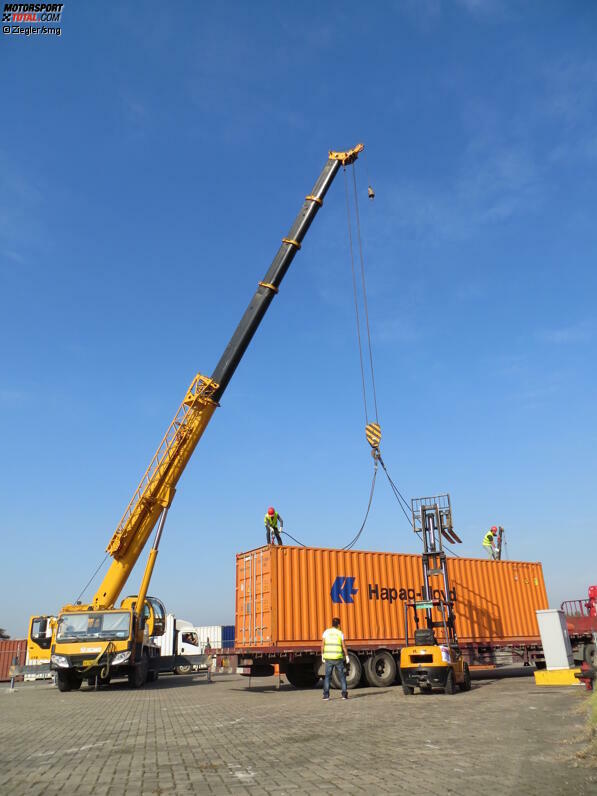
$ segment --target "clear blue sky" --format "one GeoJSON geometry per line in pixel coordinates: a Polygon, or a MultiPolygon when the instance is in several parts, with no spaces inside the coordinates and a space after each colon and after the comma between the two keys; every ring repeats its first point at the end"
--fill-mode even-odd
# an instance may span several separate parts
{"type": "MultiPolygon", "coordinates": [[[[443,2],[319,3],[66,3],[61,39],[1,37],[3,92],[0,143],[1,416],[0,625],[23,637],[30,613],[51,612],[75,598],[98,563],[127,502],[196,371],[210,374],[329,151],[366,143],[366,160],[357,173],[363,189],[368,176],[378,193],[373,204],[362,198],[361,210],[384,457],[395,480],[407,497],[450,491],[464,554],[481,555],[481,535],[493,523],[507,527],[509,558],[542,561],[551,604],[582,595],[597,578],[595,551],[597,140],[597,10],[592,2],[443,2]]],[[[200,624],[233,622],[235,553],[263,543],[263,512],[271,502],[282,512],[288,530],[307,544],[341,547],[354,535],[366,507],[372,466],[363,421],[348,253],[343,179],[341,174],[178,487],[151,588],[176,614],[200,624]]],[[[382,478],[360,548],[416,552],[420,547],[382,478]]],[[[139,587],[137,570],[126,593],[139,587]]]]}

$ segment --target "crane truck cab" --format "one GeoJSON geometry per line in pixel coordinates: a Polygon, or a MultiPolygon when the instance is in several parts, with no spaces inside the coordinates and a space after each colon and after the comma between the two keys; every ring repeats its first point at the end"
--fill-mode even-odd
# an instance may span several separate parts
{"type": "Polygon", "coordinates": [[[157,598],[147,597],[144,602],[143,611],[137,615],[135,595],[123,599],[119,608],[96,611],[92,606],[66,606],[58,616],[55,634],[51,649],[50,666],[57,674],[57,684],[60,691],[78,690],[85,679],[91,684],[107,684],[114,676],[126,676],[131,686],[137,688],[142,687],[146,681],[156,679],[157,670],[150,668],[150,659],[159,655],[160,649],[150,641],[150,636],[157,636],[164,632],[165,620],[165,608],[157,598]]]}

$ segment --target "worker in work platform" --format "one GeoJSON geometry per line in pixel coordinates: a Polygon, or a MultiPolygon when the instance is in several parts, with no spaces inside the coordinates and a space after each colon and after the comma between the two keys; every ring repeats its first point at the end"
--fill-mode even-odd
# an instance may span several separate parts
{"type": "Polygon", "coordinates": [[[497,535],[498,530],[496,526],[492,526],[483,538],[483,542],[482,543],[490,558],[495,559],[496,555],[495,539],[497,535]]]}
{"type": "Polygon", "coordinates": [[[332,627],[326,629],[323,634],[322,639],[322,659],[325,664],[325,672],[323,692],[323,700],[329,700],[330,680],[335,667],[340,680],[342,692],[342,699],[348,699],[347,686],[344,665],[349,663],[349,660],[343,634],[340,628],[340,620],[337,616],[332,619],[332,627]]]}
{"type": "Polygon", "coordinates": [[[267,544],[271,544],[271,534],[273,530],[278,545],[282,545],[282,541],[280,533],[280,529],[283,528],[283,518],[278,514],[274,508],[270,506],[268,509],[264,519],[266,531],[267,544]]]}

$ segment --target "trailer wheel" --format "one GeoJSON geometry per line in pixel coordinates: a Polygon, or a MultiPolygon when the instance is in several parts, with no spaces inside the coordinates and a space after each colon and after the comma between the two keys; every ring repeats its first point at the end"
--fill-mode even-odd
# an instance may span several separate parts
{"type": "Polygon", "coordinates": [[[471,691],[471,681],[470,670],[467,662],[463,664],[464,677],[463,682],[459,685],[459,689],[464,692],[471,691]]]}
{"type": "Polygon", "coordinates": [[[414,693],[414,687],[409,686],[405,684],[402,684],[402,689],[404,694],[407,695],[413,695],[414,693]]]}
{"type": "MultiPolygon", "coordinates": [[[[357,687],[361,679],[362,673],[362,665],[360,660],[356,654],[348,651],[349,662],[346,666],[346,679],[347,689],[351,690],[357,687]]],[[[332,684],[334,688],[339,689],[340,687],[340,680],[335,668],[332,674],[332,684]]]]}
{"type": "Polygon", "coordinates": [[[584,644],[583,656],[584,662],[586,662],[589,666],[593,667],[595,666],[596,650],[596,645],[592,643],[584,644]]]}
{"type": "Polygon", "coordinates": [[[375,653],[367,659],[364,666],[365,676],[368,684],[373,687],[384,687],[392,685],[396,678],[396,663],[394,658],[390,652],[381,650],[375,653]]]}
{"type": "Polygon", "coordinates": [[[452,669],[450,669],[447,676],[445,686],[444,693],[448,695],[454,695],[456,690],[455,685],[454,673],[452,669]]]}
{"type": "Polygon", "coordinates": [[[319,677],[315,672],[312,664],[306,663],[289,663],[286,669],[285,675],[291,685],[298,689],[312,688],[318,683],[319,677]]]}

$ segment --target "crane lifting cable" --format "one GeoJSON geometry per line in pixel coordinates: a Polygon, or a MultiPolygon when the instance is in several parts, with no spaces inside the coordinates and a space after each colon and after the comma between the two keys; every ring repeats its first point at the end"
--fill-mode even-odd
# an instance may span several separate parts
{"type": "MultiPolygon", "coordinates": [[[[372,503],[379,464],[384,471],[393,493],[409,525],[415,530],[411,514],[410,506],[392,479],[380,453],[381,431],[377,401],[366,284],[364,259],[362,242],[355,163],[353,162],[344,165],[348,236],[358,345],[365,421],[365,432],[366,438],[372,449],[374,468],[368,504],[362,524],[353,539],[342,549],[346,550],[351,549],[362,534],[368,518],[372,503]],[[362,325],[355,262],[348,181],[346,171],[347,165],[352,165],[352,176],[354,200],[354,209],[360,266],[360,283],[364,323],[366,333],[369,377],[371,386],[371,394],[375,420],[370,422],[367,395],[365,357],[363,353],[363,336],[361,332],[362,325]]],[[[370,199],[374,199],[375,193],[369,182],[368,195],[370,199]]],[[[451,551],[453,555],[458,556],[455,552],[451,551]]]]}
{"type": "MultiPolygon", "coordinates": [[[[365,424],[365,436],[371,447],[374,466],[368,502],[363,522],[354,537],[343,549],[347,550],[351,549],[360,537],[365,527],[370,511],[373,499],[380,456],[379,449],[381,438],[374,372],[365,273],[364,259],[361,235],[356,176],[353,162],[353,185],[356,226],[360,265],[360,281],[364,321],[367,339],[368,369],[370,375],[372,399],[375,421],[370,422],[367,398],[367,383],[363,341],[361,331],[362,322],[359,307],[359,294],[355,262],[348,181],[345,165],[344,170],[348,237],[358,346],[365,424]]],[[[371,199],[372,189],[368,189],[371,199]]]]}

